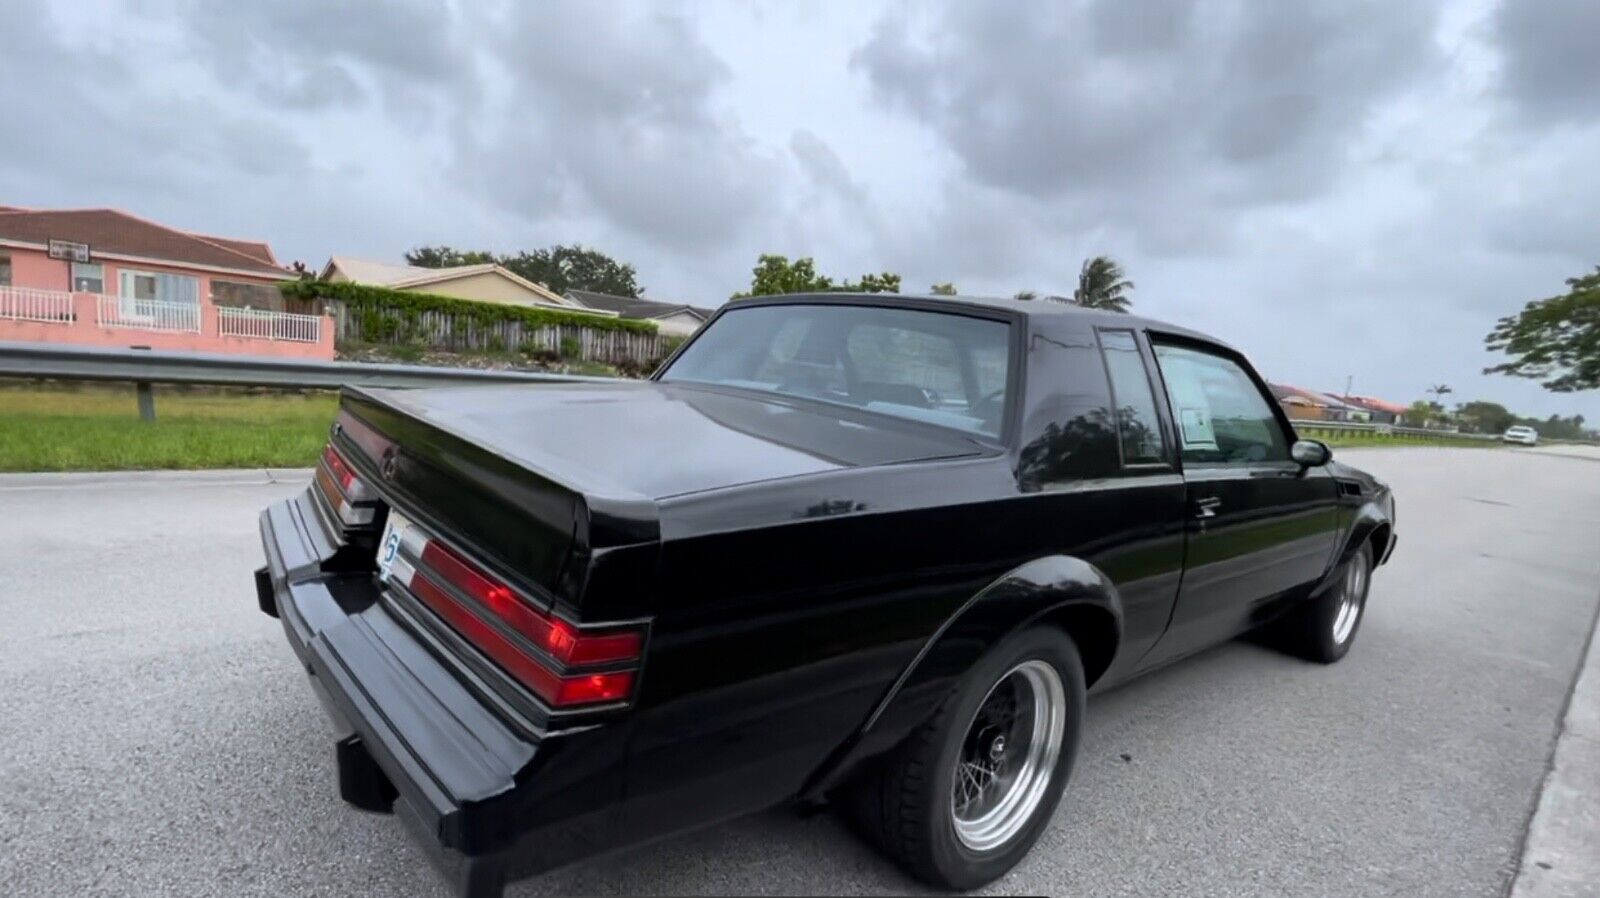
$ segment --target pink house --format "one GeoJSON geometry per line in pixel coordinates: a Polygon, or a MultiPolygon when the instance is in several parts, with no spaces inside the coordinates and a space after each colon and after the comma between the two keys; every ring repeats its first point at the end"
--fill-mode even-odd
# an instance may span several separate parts
{"type": "Polygon", "coordinates": [[[287,308],[275,285],[292,274],[281,266],[266,243],[196,234],[158,224],[121,211],[108,209],[42,210],[0,206],[0,341],[44,341],[111,347],[202,351],[254,355],[331,359],[334,351],[332,322],[327,316],[299,314],[287,308]]]}

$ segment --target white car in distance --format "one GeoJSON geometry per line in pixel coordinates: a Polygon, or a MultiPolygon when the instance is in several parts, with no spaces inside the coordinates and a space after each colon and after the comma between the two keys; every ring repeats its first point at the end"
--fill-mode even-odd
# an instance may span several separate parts
{"type": "Polygon", "coordinates": [[[1503,442],[1534,446],[1538,444],[1538,433],[1531,427],[1523,425],[1516,425],[1506,429],[1501,438],[1503,442]]]}

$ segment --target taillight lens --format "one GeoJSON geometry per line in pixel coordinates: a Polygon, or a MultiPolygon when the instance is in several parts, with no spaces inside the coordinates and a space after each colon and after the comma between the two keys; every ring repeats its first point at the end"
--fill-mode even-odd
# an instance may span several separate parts
{"type": "MultiPolygon", "coordinates": [[[[644,642],[643,628],[634,626],[581,629],[534,606],[482,568],[434,538],[426,538],[415,556],[418,566],[398,565],[390,573],[434,612],[505,671],[553,707],[563,709],[625,701],[631,696],[636,679],[635,669],[583,670],[595,666],[614,668],[641,660],[644,642]],[[507,635],[497,623],[508,629],[520,639],[507,635]]],[[[415,542],[404,542],[407,552],[415,548],[415,542]]]]}
{"type": "Polygon", "coordinates": [[[342,522],[348,526],[356,527],[372,525],[376,512],[375,496],[371,490],[359,477],[331,443],[326,446],[316,474],[316,479],[320,489],[342,522]]]}

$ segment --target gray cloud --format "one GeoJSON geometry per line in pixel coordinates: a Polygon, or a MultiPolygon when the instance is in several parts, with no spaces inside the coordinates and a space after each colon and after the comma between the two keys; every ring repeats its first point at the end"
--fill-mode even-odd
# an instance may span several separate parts
{"type": "Polygon", "coordinates": [[[304,175],[310,163],[305,149],[288,131],[267,116],[222,108],[206,97],[172,91],[148,83],[146,71],[126,56],[88,44],[71,44],[40,3],[22,0],[21,8],[9,11],[7,26],[0,30],[0,85],[16,85],[19,89],[2,92],[7,120],[0,188],[37,188],[41,179],[82,192],[87,186],[98,193],[80,204],[101,205],[146,191],[214,197],[214,189],[234,177],[264,174],[293,178],[304,175]]]}
{"type": "Polygon", "coordinates": [[[284,107],[310,109],[356,105],[375,91],[396,107],[425,100],[422,91],[433,88],[448,94],[455,105],[470,101],[477,93],[468,45],[444,0],[389,0],[361,3],[328,3],[317,0],[274,0],[258,3],[221,3],[210,0],[186,0],[173,13],[187,20],[192,51],[210,67],[219,81],[249,90],[258,100],[284,107]]]}
{"type": "Polygon", "coordinates": [[[1150,233],[1155,247],[1181,248],[1187,232],[1206,249],[1216,231],[1215,215],[1232,207],[1315,198],[1340,172],[1373,107],[1405,88],[1440,61],[1432,43],[1435,5],[1376,2],[1330,6],[1288,3],[1234,4],[1193,0],[1132,4],[1107,1],[1088,5],[944,4],[928,23],[903,6],[883,19],[854,59],[882,102],[914,115],[951,148],[973,180],[1026,197],[1049,197],[1080,226],[1109,221],[1150,233]]]}
{"type": "Polygon", "coordinates": [[[1600,108],[1600,5],[1590,0],[1507,0],[1495,11],[1494,28],[1502,55],[1504,93],[1527,119],[1536,123],[1567,121],[1593,125],[1600,108]]]}
{"type": "Polygon", "coordinates": [[[488,127],[462,136],[458,166],[469,184],[508,211],[533,219],[557,213],[597,216],[629,233],[684,250],[703,249],[724,242],[770,202],[775,163],[742,133],[736,120],[719,113],[711,100],[729,76],[726,66],[685,19],[669,15],[629,16],[613,6],[516,4],[507,21],[495,23],[497,56],[510,81],[508,102],[485,117],[488,127]]]}

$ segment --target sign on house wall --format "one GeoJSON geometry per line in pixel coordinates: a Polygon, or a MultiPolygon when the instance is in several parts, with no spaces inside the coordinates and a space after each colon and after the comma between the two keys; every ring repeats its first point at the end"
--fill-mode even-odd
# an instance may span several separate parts
{"type": "Polygon", "coordinates": [[[51,239],[47,241],[47,251],[49,258],[87,264],[91,259],[90,244],[63,240],[51,239]]]}

